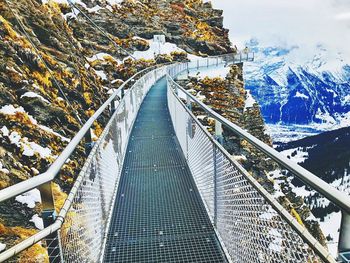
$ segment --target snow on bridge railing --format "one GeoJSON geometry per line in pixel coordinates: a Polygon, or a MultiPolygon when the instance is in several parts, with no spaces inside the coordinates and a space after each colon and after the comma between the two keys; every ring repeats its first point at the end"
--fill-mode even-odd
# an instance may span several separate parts
{"type": "MultiPolygon", "coordinates": [[[[345,193],[339,191],[310,172],[287,158],[272,148],[217,113],[179,85],[174,78],[185,70],[188,65],[182,64],[176,64],[168,67],[168,103],[176,133],[193,174],[195,180],[219,234],[230,255],[234,258],[241,258],[240,262],[254,262],[250,255],[258,256],[254,251],[260,247],[262,254],[270,259],[278,257],[278,252],[275,256],[267,255],[266,246],[270,242],[264,242],[259,233],[254,237],[254,230],[257,234],[270,225],[270,231],[274,229],[270,224],[259,217],[267,213],[270,218],[276,217],[272,224],[285,233],[282,237],[277,234],[272,237],[284,243],[289,244],[291,236],[295,237],[295,233],[300,237],[297,243],[304,240],[315,253],[326,262],[335,262],[334,258],[317,242],[307,230],[302,226],[236,161],[226,151],[203,127],[182,102],[180,98],[186,98],[188,107],[193,103],[200,107],[210,117],[215,120],[216,135],[222,136],[222,127],[224,126],[229,129],[275,161],[284,168],[291,172],[309,186],[327,198],[342,210],[342,218],[340,236],[338,249],[341,257],[343,252],[347,253],[350,249],[350,197],[345,193]],[[252,225],[247,224],[247,219],[252,225]],[[235,238],[240,235],[240,239],[235,238]],[[291,230],[295,231],[293,235],[291,230]],[[256,223],[255,227],[251,226],[256,223]]],[[[288,245],[283,258],[293,259],[285,262],[307,262],[305,261],[295,261],[292,255],[288,255],[288,245]]],[[[302,249],[298,244],[295,248],[302,249]]],[[[263,262],[268,261],[265,257],[263,262]]],[[[293,249],[293,244],[289,249],[293,249]]]]}
{"type": "MultiPolygon", "coordinates": [[[[167,67],[163,65],[159,68],[154,67],[146,69],[138,73],[128,80],[117,90],[112,95],[85,124],[46,172],[37,176],[4,189],[0,191],[0,202],[15,197],[35,188],[40,188],[51,183],[60,172],[66,162],[88,133],[94,122],[108,109],[112,116],[103,133],[92,149],[57,217],[51,215],[52,223],[46,224],[44,229],[14,246],[0,253],[0,262],[7,261],[12,257],[17,255],[22,251],[45,239],[49,257],[51,262],[76,262],[81,261],[96,262],[103,253],[106,232],[110,213],[113,205],[125,151],[128,141],[128,137],[139,107],[148,91],[157,80],[165,76],[167,67]],[[124,92],[125,87],[133,83],[131,88],[124,92]],[[116,106],[117,98],[122,98],[117,108],[116,106]],[[143,73],[142,77],[134,82],[143,73]]],[[[183,63],[188,67],[199,67],[233,62],[240,63],[251,58],[247,55],[228,54],[217,57],[211,57],[199,59],[200,62],[193,62],[183,63]]]]}

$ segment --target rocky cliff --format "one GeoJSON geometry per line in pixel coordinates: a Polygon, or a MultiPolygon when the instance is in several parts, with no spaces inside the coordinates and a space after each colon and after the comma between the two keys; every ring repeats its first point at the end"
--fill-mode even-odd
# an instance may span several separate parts
{"type": "MultiPolygon", "coordinates": [[[[74,7],[65,1],[20,0],[20,1],[0,1],[0,157],[0,188],[4,188],[44,172],[62,151],[81,126],[108,97],[110,92],[138,71],[157,63],[186,59],[188,53],[196,55],[211,55],[232,52],[228,36],[228,31],[222,27],[222,11],[213,9],[209,3],[204,4],[200,1],[96,1],[90,0],[74,1],[74,7]],[[177,46],[176,51],[166,54],[154,54],[151,59],[142,59],[142,52],[149,50],[151,40],[156,33],[166,35],[166,41],[177,46]],[[130,55],[141,51],[139,59],[134,60],[130,55]]],[[[40,196],[36,189],[27,194],[0,204],[0,248],[9,247],[43,227],[40,218],[40,196]]],[[[84,148],[82,144],[57,178],[54,188],[57,208],[72,184],[84,158],[84,148]]],[[[41,245],[37,245],[22,255],[19,261],[32,262],[46,261],[41,245]]],[[[95,123],[93,138],[98,137],[107,118],[103,117],[95,123]]]]}
{"type": "MultiPolygon", "coordinates": [[[[218,113],[247,131],[262,141],[271,146],[272,142],[270,136],[265,133],[265,125],[259,105],[255,101],[250,93],[245,89],[243,79],[243,69],[242,65],[231,65],[225,78],[219,77],[212,78],[204,75],[190,76],[188,80],[178,80],[178,83],[218,113]]],[[[267,190],[278,199],[281,204],[297,219],[299,223],[305,226],[322,244],[326,245],[326,240],[320,228],[319,224],[312,215],[310,208],[306,205],[303,198],[300,194],[295,192],[291,183],[293,176],[285,171],[280,166],[240,137],[236,136],[230,129],[223,127],[223,146],[236,160],[240,162],[245,169],[267,190]]],[[[213,134],[215,130],[215,121],[207,115],[200,107],[192,104],[192,110],[197,117],[208,130],[213,134]]]]}
{"type": "MultiPolygon", "coordinates": [[[[32,177],[46,170],[78,131],[81,126],[108,97],[112,91],[137,72],[149,66],[164,62],[184,60],[193,55],[199,56],[214,55],[232,52],[231,44],[228,38],[228,30],[223,28],[222,11],[213,9],[210,3],[204,3],[200,0],[141,0],[137,1],[87,0],[74,1],[74,7],[65,1],[18,0],[0,2],[0,154],[0,189],[32,177]],[[165,50],[154,48],[153,35],[165,35],[166,39],[165,50]]],[[[213,105],[217,111],[246,128],[253,134],[269,144],[271,139],[264,134],[264,124],[257,104],[246,102],[251,100],[243,85],[242,66],[233,66],[226,79],[190,79],[194,90],[203,92],[206,103],[213,105]]],[[[4,245],[9,247],[34,233],[42,227],[40,197],[36,189],[27,194],[0,204],[0,249],[4,249],[4,245]]],[[[53,187],[58,210],[70,188],[84,160],[84,145],[82,144],[67,163],[53,187]]],[[[268,189],[272,191],[273,185],[269,183],[265,174],[255,167],[266,167],[270,165],[259,161],[259,153],[253,151],[250,146],[225,130],[225,143],[234,155],[248,154],[250,162],[242,161],[268,189]],[[251,165],[254,161],[258,166],[251,165]]],[[[43,245],[38,244],[20,256],[19,261],[28,262],[46,262],[43,245]]],[[[93,138],[98,138],[108,117],[103,116],[94,125],[93,138]]]]}

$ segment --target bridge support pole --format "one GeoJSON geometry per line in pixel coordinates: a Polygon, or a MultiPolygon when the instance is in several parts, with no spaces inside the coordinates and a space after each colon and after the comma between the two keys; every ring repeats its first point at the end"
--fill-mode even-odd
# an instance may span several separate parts
{"type": "Polygon", "coordinates": [[[218,142],[222,145],[223,145],[223,131],[221,122],[220,122],[217,120],[215,120],[215,137],[218,142]]]}
{"type": "Polygon", "coordinates": [[[187,97],[186,104],[188,109],[191,110],[192,110],[192,106],[191,99],[188,95],[187,97]]]}
{"type": "Polygon", "coordinates": [[[111,117],[114,113],[116,109],[115,105],[115,101],[114,100],[111,102],[110,111],[110,115],[111,117]]]}
{"type": "MultiPolygon", "coordinates": [[[[338,252],[340,256],[344,261],[345,259],[345,254],[347,254],[347,260],[350,260],[350,214],[344,211],[342,211],[342,216],[340,230],[340,234],[338,246],[338,252]],[[341,257],[343,256],[344,258],[341,257]]],[[[343,262],[348,262],[346,261],[345,261],[343,262]]]]}
{"type": "Polygon", "coordinates": [[[87,157],[90,153],[93,147],[92,136],[91,132],[92,133],[91,129],[88,129],[90,130],[86,133],[85,138],[85,153],[87,157]]]}
{"type": "Polygon", "coordinates": [[[175,85],[175,86],[175,93],[178,97],[178,92],[179,94],[178,89],[177,85],[175,85]]]}
{"type": "MultiPolygon", "coordinates": [[[[41,195],[42,205],[42,216],[44,228],[48,227],[54,223],[56,219],[56,214],[54,205],[54,201],[52,191],[52,186],[50,182],[38,187],[41,195]]],[[[59,237],[58,232],[54,232],[45,238],[49,257],[49,263],[61,263],[60,252],[59,237]]]]}
{"type": "Polygon", "coordinates": [[[187,71],[187,80],[189,77],[190,72],[189,67],[189,62],[186,63],[187,71]]]}
{"type": "Polygon", "coordinates": [[[217,226],[217,171],[217,159],[216,155],[217,149],[215,145],[214,145],[213,149],[213,153],[214,169],[214,176],[213,180],[214,186],[214,215],[213,222],[215,229],[217,226]]]}
{"type": "Polygon", "coordinates": [[[110,116],[112,117],[116,109],[116,102],[121,100],[120,99],[117,95],[117,98],[113,100],[112,101],[110,105],[110,116]]]}

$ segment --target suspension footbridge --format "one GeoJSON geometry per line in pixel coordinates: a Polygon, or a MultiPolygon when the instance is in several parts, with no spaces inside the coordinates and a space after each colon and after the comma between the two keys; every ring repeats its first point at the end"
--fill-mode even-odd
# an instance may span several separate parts
{"type": "Polygon", "coordinates": [[[250,61],[254,58],[248,54],[233,54],[150,68],[138,73],[117,90],[85,124],[49,169],[44,173],[0,191],[0,202],[17,196],[35,188],[41,191],[45,224],[44,229],[0,254],[0,262],[13,260],[24,250],[39,242],[45,242],[50,262],[329,262],[346,261],[350,250],[350,198],[277,152],[244,130],[221,116],[175,82],[176,76],[190,70],[250,61]],[[342,211],[342,222],[340,227],[339,256],[336,260],[311,234],[228,153],[218,139],[222,134],[223,125],[298,177],[306,184],[338,206],[342,211]],[[110,112],[110,119],[101,136],[88,151],[88,156],[60,212],[56,215],[50,185],[80,143],[90,139],[89,133],[94,121],[106,112],[110,112]],[[208,132],[190,110],[194,103],[215,120],[215,136],[208,132]]]}

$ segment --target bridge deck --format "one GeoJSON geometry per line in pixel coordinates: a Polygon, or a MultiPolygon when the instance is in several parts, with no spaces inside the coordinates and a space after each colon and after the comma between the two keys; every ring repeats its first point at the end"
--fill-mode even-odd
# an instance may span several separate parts
{"type": "Polygon", "coordinates": [[[150,91],[141,107],[134,126],[129,143],[114,210],[108,236],[107,245],[104,258],[104,262],[170,262],[226,262],[226,260],[192,178],[184,156],[177,141],[172,125],[167,107],[166,80],[162,79],[150,91]]]}

